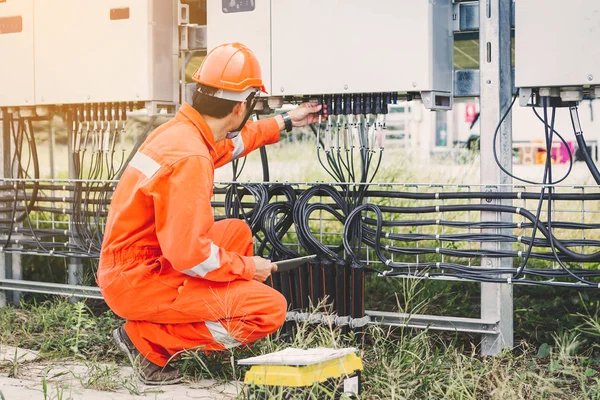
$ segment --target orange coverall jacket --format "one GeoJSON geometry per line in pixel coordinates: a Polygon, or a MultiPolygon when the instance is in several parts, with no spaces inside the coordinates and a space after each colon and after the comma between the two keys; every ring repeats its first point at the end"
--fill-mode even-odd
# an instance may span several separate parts
{"type": "Polygon", "coordinates": [[[126,169],[114,193],[107,220],[97,280],[107,303],[116,314],[128,320],[124,327],[133,343],[146,358],[158,365],[165,365],[169,358],[181,351],[190,348],[217,350],[254,341],[277,330],[285,320],[286,300],[270,287],[253,280],[255,266],[252,258],[252,235],[243,220],[224,220],[215,224],[210,202],[213,194],[214,169],[265,145],[279,141],[279,126],[273,118],[247,124],[238,137],[215,143],[212,132],[200,114],[189,105],[184,104],[173,119],[161,126],[148,137],[126,169]]]}

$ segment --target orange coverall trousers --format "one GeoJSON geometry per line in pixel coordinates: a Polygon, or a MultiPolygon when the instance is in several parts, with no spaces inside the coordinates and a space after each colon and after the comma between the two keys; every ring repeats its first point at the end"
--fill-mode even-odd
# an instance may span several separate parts
{"type": "MultiPolygon", "coordinates": [[[[130,339],[143,356],[159,366],[164,366],[173,357],[187,349],[209,350],[221,350],[256,341],[276,331],[284,323],[287,305],[285,299],[280,293],[258,281],[237,280],[229,282],[216,282],[188,277],[175,269],[158,253],[156,262],[142,267],[138,261],[153,256],[145,251],[142,255],[138,249],[138,254],[120,252],[117,260],[106,260],[122,267],[118,273],[119,277],[103,289],[106,301],[115,313],[128,320],[124,327],[130,339]],[[135,270],[132,274],[128,267],[135,270]],[[141,275],[140,268],[144,271],[141,275]]],[[[207,235],[218,247],[250,257],[253,252],[252,234],[247,224],[242,220],[228,219],[214,223],[207,235]]]]}

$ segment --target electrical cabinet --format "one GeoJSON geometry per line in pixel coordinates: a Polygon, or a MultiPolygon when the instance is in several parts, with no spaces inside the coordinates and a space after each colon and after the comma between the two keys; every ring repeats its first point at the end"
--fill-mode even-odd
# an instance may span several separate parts
{"type": "Polygon", "coordinates": [[[515,55],[515,72],[516,86],[522,88],[559,87],[580,87],[600,85],[600,1],[596,0],[516,0],[515,55]]]}
{"type": "Polygon", "coordinates": [[[177,78],[178,36],[176,2],[165,0],[111,0],[93,1],[71,0],[34,0],[35,26],[35,62],[36,104],[97,103],[101,102],[152,101],[177,102],[178,93],[177,78]]]}
{"type": "Polygon", "coordinates": [[[0,2],[0,107],[15,106],[30,106],[34,104],[34,51],[33,0],[14,1],[0,2]]]}
{"type": "Polygon", "coordinates": [[[368,0],[217,0],[208,2],[208,41],[209,49],[223,43],[237,41],[245,44],[256,53],[260,61],[267,90],[274,96],[379,92],[424,92],[445,94],[448,99],[453,90],[453,32],[451,22],[451,0],[368,0]]]}
{"type": "Polygon", "coordinates": [[[177,0],[109,0],[95,1],[73,0],[12,0],[0,3],[0,106],[22,106],[116,102],[144,102],[177,103],[179,95],[178,76],[178,31],[177,0]]]}

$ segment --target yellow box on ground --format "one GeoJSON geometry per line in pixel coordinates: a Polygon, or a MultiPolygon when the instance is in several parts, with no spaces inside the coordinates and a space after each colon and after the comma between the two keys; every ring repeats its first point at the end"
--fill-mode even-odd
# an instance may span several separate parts
{"type": "Polygon", "coordinates": [[[294,398],[301,398],[305,396],[313,395],[318,392],[330,398],[339,398],[343,395],[352,397],[360,394],[360,374],[363,369],[362,361],[356,354],[356,348],[337,349],[325,348],[303,349],[290,348],[280,351],[239,361],[239,365],[251,365],[250,370],[246,373],[244,382],[248,385],[250,398],[267,398],[275,394],[282,395],[286,398],[293,394],[294,398]]]}

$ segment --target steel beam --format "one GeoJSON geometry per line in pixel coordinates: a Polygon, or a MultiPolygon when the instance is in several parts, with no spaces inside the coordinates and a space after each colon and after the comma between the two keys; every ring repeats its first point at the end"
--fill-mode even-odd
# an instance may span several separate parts
{"type": "Polygon", "coordinates": [[[484,334],[492,334],[497,335],[499,331],[499,321],[494,319],[482,319],[425,315],[372,311],[368,310],[364,313],[371,318],[371,324],[381,324],[389,326],[393,326],[444,331],[461,332],[484,334]]]}
{"type": "MultiPolygon", "coordinates": [[[[481,138],[480,179],[487,191],[508,191],[512,180],[500,170],[493,156],[493,149],[496,144],[499,162],[507,171],[512,171],[512,115],[508,115],[503,124],[499,127],[498,144],[493,143],[494,133],[502,116],[509,106],[512,98],[511,49],[511,28],[512,0],[480,0],[480,77],[481,87],[480,104],[481,138]]],[[[513,345],[513,294],[512,285],[501,284],[481,283],[481,319],[486,320],[499,320],[499,332],[483,335],[482,350],[483,355],[496,355],[504,349],[513,345]]],[[[512,268],[512,258],[494,259],[485,257],[482,261],[483,266],[494,268],[512,268]]],[[[512,215],[501,215],[495,212],[482,212],[481,220],[512,222],[512,215]]],[[[482,248],[490,250],[510,250],[510,243],[481,243],[482,248]]],[[[486,230],[487,233],[510,234],[507,230],[486,230]]],[[[495,201],[500,205],[511,205],[513,201],[495,201]]]]}

